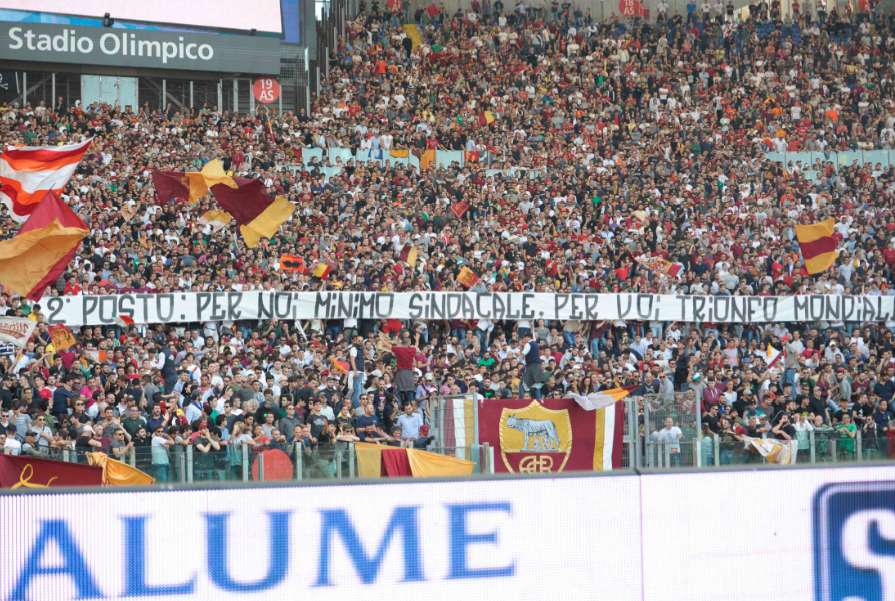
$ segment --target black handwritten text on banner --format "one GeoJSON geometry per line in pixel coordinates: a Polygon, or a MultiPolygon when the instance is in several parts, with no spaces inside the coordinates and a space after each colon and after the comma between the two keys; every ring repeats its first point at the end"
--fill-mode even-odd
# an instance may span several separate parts
{"type": "Polygon", "coordinates": [[[136,324],[279,319],[410,319],[437,320],[460,319],[523,320],[644,320],[707,323],[748,323],[834,321],[872,322],[895,319],[895,296],[844,296],[822,295],[782,296],[698,296],[634,294],[484,293],[462,292],[418,292],[396,293],[359,292],[242,292],[230,291],[45,297],[41,302],[50,323],[63,323],[72,326],[114,324],[119,316],[128,315],[136,324]]]}

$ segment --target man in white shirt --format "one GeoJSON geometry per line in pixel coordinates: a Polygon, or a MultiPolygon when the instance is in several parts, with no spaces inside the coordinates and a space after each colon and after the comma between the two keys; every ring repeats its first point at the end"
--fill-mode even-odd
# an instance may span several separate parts
{"type": "Polygon", "coordinates": [[[670,457],[670,466],[679,466],[681,462],[681,450],[680,441],[683,436],[681,429],[674,425],[672,417],[665,418],[664,427],[660,430],[653,432],[651,436],[654,442],[660,445],[659,451],[661,457],[670,457]]]}
{"type": "Polygon", "coordinates": [[[424,424],[423,416],[421,412],[417,407],[417,403],[413,401],[404,405],[404,413],[398,416],[397,423],[400,427],[401,431],[402,446],[417,448],[425,448],[430,441],[427,437],[423,436],[421,430],[424,424]]]}
{"type": "Polygon", "coordinates": [[[22,443],[16,438],[16,429],[14,425],[10,425],[5,432],[1,433],[6,435],[3,443],[2,452],[3,454],[12,455],[21,455],[22,443]]]}

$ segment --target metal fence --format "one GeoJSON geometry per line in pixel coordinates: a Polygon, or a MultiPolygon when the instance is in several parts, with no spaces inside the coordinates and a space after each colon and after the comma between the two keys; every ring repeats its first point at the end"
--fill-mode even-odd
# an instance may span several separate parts
{"type": "MultiPolygon", "coordinates": [[[[355,443],[338,442],[330,445],[308,446],[299,443],[275,445],[228,444],[203,452],[198,444],[175,444],[169,449],[139,445],[131,449],[123,461],[151,475],[161,484],[168,482],[222,482],[284,480],[339,480],[356,478],[358,473],[355,443]]],[[[703,467],[776,463],[773,457],[769,460],[745,439],[727,434],[702,433],[699,408],[694,391],[685,391],[664,399],[654,395],[631,396],[624,400],[625,409],[621,469],[703,467]],[[672,442],[659,434],[665,427],[680,428],[680,437],[672,442]]],[[[473,395],[436,396],[427,402],[427,422],[433,439],[427,451],[473,461],[475,474],[495,472],[495,448],[488,444],[479,444],[478,401],[473,395]],[[456,413],[464,409],[464,418],[473,420],[458,433],[456,413]]],[[[895,459],[895,430],[883,434],[859,429],[851,436],[840,428],[824,426],[808,431],[801,431],[791,444],[794,457],[789,463],[833,464],[895,459]]],[[[67,449],[48,449],[46,457],[63,461],[87,463],[84,452],[67,449]]]]}
{"type": "MultiPolygon", "coordinates": [[[[651,468],[706,467],[770,463],[745,439],[726,434],[706,434],[702,432],[700,406],[696,401],[696,394],[693,390],[674,394],[674,399],[661,399],[655,394],[629,399],[640,407],[637,445],[643,450],[633,463],[626,463],[624,467],[651,468]],[[673,426],[680,428],[682,436],[678,442],[667,443],[655,434],[665,426],[666,418],[671,418],[673,426]]],[[[826,425],[816,429],[800,432],[795,440],[795,456],[790,463],[833,464],[895,458],[895,435],[878,436],[875,431],[867,432],[858,429],[852,437],[843,430],[826,425]]]]}
{"type": "MultiPolygon", "coordinates": [[[[296,443],[286,445],[255,447],[248,444],[221,445],[220,449],[210,449],[204,453],[197,444],[175,444],[168,450],[145,446],[133,447],[122,461],[152,476],[159,483],[224,482],[288,480],[344,480],[358,477],[356,450],[353,442],[336,442],[335,444],[311,447],[296,443]],[[281,450],[283,455],[271,455],[270,450],[281,450]]],[[[487,444],[476,448],[431,446],[428,451],[470,460],[475,464],[474,473],[493,473],[493,450],[487,444]]],[[[43,456],[50,459],[87,464],[86,453],[69,449],[49,449],[43,456]]],[[[384,445],[383,448],[398,448],[384,445]]]]}

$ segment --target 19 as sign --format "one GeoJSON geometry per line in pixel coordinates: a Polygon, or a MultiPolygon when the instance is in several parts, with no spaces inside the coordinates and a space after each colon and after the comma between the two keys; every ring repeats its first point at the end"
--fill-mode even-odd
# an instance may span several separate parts
{"type": "Polygon", "coordinates": [[[253,94],[256,101],[263,104],[270,104],[275,102],[279,99],[281,92],[281,87],[278,81],[272,78],[259,78],[254,81],[253,88],[253,94]]]}

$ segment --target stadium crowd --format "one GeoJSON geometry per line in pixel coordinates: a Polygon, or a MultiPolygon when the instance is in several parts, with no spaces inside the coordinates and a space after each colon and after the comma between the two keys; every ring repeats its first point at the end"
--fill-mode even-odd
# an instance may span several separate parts
{"type": "MultiPolygon", "coordinates": [[[[8,106],[0,109],[0,137],[6,143],[35,145],[94,139],[63,197],[92,229],[67,273],[55,284],[58,294],[249,289],[459,290],[458,271],[466,265],[492,290],[756,295],[810,293],[891,294],[895,263],[894,170],[884,165],[786,165],[765,159],[767,151],[885,149],[895,147],[895,22],[886,14],[806,10],[781,21],[778,3],[757,5],[745,21],[715,3],[693,8],[686,17],[598,22],[566,3],[539,11],[505,10],[499,1],[487,9],[449,15],[437,10],[416,12],[422,42],[416,49],[397,16],[373,4],[351,23],[310,116],[259,111],[256,115],[113,106],[8,106]],[[233,229],[199,221],[212,202],[158,204],[150,180],[151,169],[194,170],[215,157],[239,175],[261,178],[271,193],[284,195],[298,207],[293,219],[255,249],[246,248],[233,229]],[[390,163],[346,161],[341,172],[325,179],[318,160],[304,165],[302,154],[309,147],[341,148],[388,158],[393,150],[463,149],[466,163],[417,171],[390,163]],[[833,268],[813,277],[804,272],[793,226],[834,216],[841,252],[833,268]],[[279,268],[283,253],[331,266],[327,279],[279,268]],[[682,264],[678,277],[647,270],[636,259],[645,254],[682,264]],[[410,244],[420,251],[414,268],[401,253],[410,244]]],[[[555,396],[629,385],[668,401],[685,391],[700,404],[707,430],[731,437],[745,433],[802,439],[809,428],[834,429],[845,443],[860,427],[865,443],[886,453],[895,393],[895,323],[826,323],[745,325],[642,322],[415,322],[392,329],[373,321],[253,322],[87,327],[74,332],[79,344],[60,352],[53,349],[40,305],[2,293],[0,312],[41,321],[26,349],[0,358],[0,445],[8,453],[103,449],[117,456],[148,447],[154,472],[165,479],[170,449],[189,444],[202,453],[246,445],[256,450],[299,442],[310,450],[368,438],[421,447],[429,444],[427,403],[437,395],[555,396]],[[769,342],[785,355],[769,369],[764,360],[769,342]],[[541,363],[537,379],[522,378],[526,366],[541,363]]],[[[18,226],[3,215],[0,230],[12,235],[18,226]]]]}

